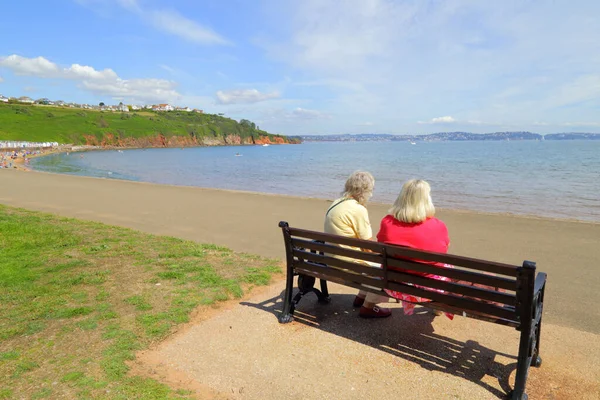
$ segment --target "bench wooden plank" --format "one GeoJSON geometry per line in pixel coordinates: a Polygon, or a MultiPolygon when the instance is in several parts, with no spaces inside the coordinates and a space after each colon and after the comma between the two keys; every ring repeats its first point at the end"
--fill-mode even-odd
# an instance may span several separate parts
{"type": "Polygon", "coordinates": [[[441,253],[428,252],[401,246],[389,245],[371,241],[344,237],[301,229],[289,227],[290,235],[313,240],[336,243],[369,250],[378,253],[386,252],[388,257],[404,258],[435,262],[441,262],[472,269],[513,277],[517,277],[517,270],[518,266],[490,261],[485,261],[472,258],[441,253]]]}
{"type": "Polygon", "coordinates": [[[426,261],[439,262],[476,270],[513,277],[517,276],[517,266],[490,261],[484,261],[472,258],[443,253],[425,252],[411,248],[392,245],[387,245],[386,249],[388,257],[404,259],[416,259],[426,261]]]}
{"type": "Polygon", "coordinates": [[[439,289],[451,293],[477,298],[483,300],[491,301],[512,306],[516,306],[516,295],[503,292],[474,287],[452,282],[447,282],[402,272],[388,271],[388,280],[403,283],[409,283],[435,289],[439,289]]]}
{"type": "Polygon", "coordinates": [[[383,257],[381,254],[358,251],[329,244],[320,243],[311,241],[294,238],[291,240],[293,248],[301,248],[323,252],[329,255],[333,254],[336,255],[359,259],[380,264],[383,262],[383,257]]]}
{"type": "Polygon", "coordinates": [[[384,272],[382,268],[371,267],[366,265],[344,260],[338,258],[326,256],[297,249],[292,250],[293,256],[298,258],[312,261],[316,263],[320,263],[325,264],[330,267],[342,268],[343,269],[358,273],[366,274],[367,276],[380,277],[384,277],[384,272]]]}
{"type": "Polygon", "coordinates": [[[475,272],[468,271],[455,268],[444,268],[429,264],[419,263],[412,261],[393,259],[388,259],[387,264],[390,269],[394,268],[421,272],[448,277],[453,279],[482,284],[488,286],[497,287],[512,291],[516,291],[516,279],[507,278],[475,272]]]}
{"type": "Polygon", "coordinates": [[[309,262],[301,264],[296,270],[299,274],[308,275],[319,279],[323,279],[332,282],[345,286],[351,287],[368,292],[384,296],[390,297],[383,289],[374,287],[375,286],[369,283],[365,284],[368,286],[362,285],[364,284],[349,281],[339,278],[333,276],[327,273],[329,270],[324,269],[320,270],[317,268],[307,269],[307,265],[312,263],[309,262]]]}
{"type": "Polygon", "coordinates": [[[318,240],[326,242],[331,242],[369,250],[378,253],[383,253],[383,249],[385,245],[377,242],[357,239],[334,235],[290,227],[289,229],[291,237],[300,237],[312,240],[318,240]]]}
{"type": "Polygon", "coordinates": [[[479,313],[510,320],[517,320],[517,315],[514,309],[501,307],[471,299],[461,297],[450,294],[443,294],[438,292],[430,291],[399,283],[388,281],[387,288],[399,292],[421,297],[459,308],[466,311],[473,311],[479,313]]]}
{"type": "Polygon", "coordinates": [[[493,305],[473,299],[468,299],[450,294],[446,294],[430,291],[399,283],[388,281],[386,286],[385,280],[381,279],[374,279],[361,274],[356,274],[307,261],[299,261],[295,267],[298,273],[317,272],[325,276],[335,277],[345,282],[353,282],[371,286],[379,289],[388,288],[392,290],[425,298],[443,303],[470,311],[478,312],[505,319],[514,320],[516,316],[514,309],[506,308],[493,305]]]}
{"type": "Polygon", "coordinates": [[[381,289],[385,288],[385,281],[381,278],[379,279],[363,275],[350,272],[343,270],[321,265],[308,261],[299,261],[296,266],[297,273],[314,272],[337,278],[344,282],[354,282],[371,286],[381,289]]]}
{"type": "MultiPolygon", "coordinates": [[[[469,286],[457,283],[446,282],[403,272],[388,270],[387,275],[387,279],[403,283],[410,283],[432,288],[444,290],[449,292],[514,306],[516,303],[516,296],[512,294],[469,286]]],[[[325,264],[330,267],[335,267],[358,272],[371,276],[385,278],[386,274],[385,270],[367,266],[352,262],[318,254],[308,252],[304,250],[294,249],[293,254],[297,258],[311,261],[317,263],[325,264]]],[[[513,281],[512,285],[514,289],[516,285],[513,281]]],[[[438,270],[441,268],[433,267],[438,270]]]]}
{"type": "Polygon", "coordinates": [[[519,326],[519,321],[515,320],[509,320],[501,318],[494,317],[484,314],[473,312],[465,312],[462,309],[433,301],[434,302],[421,303],[423,306],[444,312],[451,313],[455,315],[462,316],[464,315],[468,317],[484,321],[503,325],[515,328],[519,326]]]}

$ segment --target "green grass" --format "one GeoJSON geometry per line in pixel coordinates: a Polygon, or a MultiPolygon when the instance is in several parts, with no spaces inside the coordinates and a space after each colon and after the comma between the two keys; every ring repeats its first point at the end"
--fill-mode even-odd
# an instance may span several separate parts
{"type": "Polygon", "coordinates": [[[160,146],[159,136],[168,138],[175,136],[187,140],[218,139],[224,144],[226,135],[236,135],[251,142],[253,138],[267,137],[273,142],[284,136],[270,134],[246,123],[242,124],[232,119],[217,115],[188,112],[167,112],[159,113],[147,111],[120,113],[46,106],[0,103],[0,140],[23,140],[40,142],[55,141],[61,143],[118,145],[119,141],[128,145],[147,146],[160,146]],[[126,141],[134,139],[135,143],[126,141]],[[142,140],[147,138],[149,142],[142,140]]]}
{"type": "Polygon", "coordinates": [[[226,248],[213,245],[204,245],[169,237],[159,237],[121,228],[0,206],[0,399],[10,399],[15,397],[36,398],[168,399],[185,398],[192,394],[185,391],[175,391],[157,381],[130,375],[127,362],[134,359],[135,352],[165,338],[176,325],[188,322],[191,311],[200,306],[214,307],[219,301],[240,297],[251,287],[268,283],[272,275],[281,272],[278,262],[247,254],[237,254],[226,248]]]}

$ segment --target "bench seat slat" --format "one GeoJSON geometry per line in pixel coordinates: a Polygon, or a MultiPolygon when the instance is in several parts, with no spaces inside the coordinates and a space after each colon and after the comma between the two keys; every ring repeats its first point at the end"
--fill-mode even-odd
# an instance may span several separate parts
{"type": "Polygon", "coordinates": [[[512,279],[454,268],[446,268],[438,267],[434,265],[419,263],[412,261],[393,259],[389,258],[387,261],[388,267],[415,271],[438,275],[458,280],[481,284],[489,286],[502,288],[512,291],[516,291],[516,279],[512,279]]]}
{"type": "Polygon", "coordinates": [[[430,288],[443,290],[447,292],[477,298],[483,300],[496,302],[512,306],[516,306],[516,295],[502,292],[469,286],[452,282],[446,282],[426,277],[400,272],[390,270],[388,273],[388,280],[404,283],[410,283],[430,288]]]}
{"type": "Polygon", "coordinates": [[[294,249],[292,253],[295,257],[312,261],[316,263],[323,263],[330,267],[340,268],[352,271],[358,273],[366,274],[368,276],[383,277],[384,273],[383,269],[373,267],[332,257],[317,254],[297,249],[294,249]]]}
{"type": "Polygon", "coordinates": [[[309,250],[321,251],[327,254],[333,254],[353,258],[361,259],[367,261],[381,264],[383,260],[383,255],[376,253],[371,253],[353,250],[329,244],[318,243],[316,242],[293,238],[291,241],[294,248],[303,248],[309,250]]]}
{"type": "Polygon", "coordinates": [[[387,245],[372,241],[350,238],[334,235],[290,227],[289,229],[291,236],[301,237],[306,239],[337,243],[369,250],[378,253],[383,253],[385,247],[388,256],[402,258],[420,259],[424,261],[441,262],[472,269],[513,277],[517,277],[517,266],[495,262],[479,260],[472,258],[441,253],[427,252],[411,248],[393,245],[387,245]]]}

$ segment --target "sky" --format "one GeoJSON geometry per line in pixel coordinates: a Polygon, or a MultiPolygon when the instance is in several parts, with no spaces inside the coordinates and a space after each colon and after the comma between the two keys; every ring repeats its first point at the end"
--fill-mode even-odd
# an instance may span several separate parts
{"type": "Polygon", "coordinates": [[[0,94],[95,104],[149,104],[168,103],[251,120],[268,132],[294,135],[361,133],[418,134],[453,131],[486,132],[526,130],[541,133],[564,132],[600,132],[600,0],[519,0],[515,1],[437,0],[300,0],[31,0],[3,2],[0,17],[0,94]]]}

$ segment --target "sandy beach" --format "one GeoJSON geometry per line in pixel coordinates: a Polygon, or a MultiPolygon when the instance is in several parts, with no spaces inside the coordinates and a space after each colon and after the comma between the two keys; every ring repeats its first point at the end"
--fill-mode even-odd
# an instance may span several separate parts
{"type": "MultiPolygon", "coordinates": [[[[281,220],[287,220],[293,226],[322,230],[323,214],[330,202],[326,200],[154,184],[13,170],[0,170],[0,203],[72,217],[128,227],[151,233],[176,236],[201,242],[224,245],[236,250],[284,259],[281,233],[276,224],[281,220]]],[[[598,265],[600,258],[600,224],[505,215],[486,214],[458,211],[440,210],[437,215],[448,224],[451,240],[450,253],[521,265],[524,260],[536,261],[539,270],[548,273],[548,287],[545,314],[547,322],[600,334],[600,310],[596,305],[599,298],[600,276],[598,265]]],[[[389,206],[380,204],[369,204],[368,208],[374,232],[378,230],[379,222],[389,206]]]]}
{"type": "MultiPolygon", "coordinates": [[[[229,399],[294,398],[347,398],[388,397],[410,393],[417,398],[498,398],[508,391],[513,382],[518,331],[465,318],[452,321],[419,313],[412,318],[403,316],[399,309],[386,321],[362,321],[351,307],[352,289],[332,284],[333,302],[325,308],[308,299],[299,304],[297,322],[280,326],[274,316],[280,311],[283,282],[274,282],[270,287],[240,301],[232,301],[207,317],[194,320],[164,342],[139,356],[135,370],[169,383],[173,387],[195,389],[201,398],[229,399]],[[199,353],[198,342],[207,344],[199,353]]],[[[224,245],[238,251],[254,253],[283,259],[284,254],[278,222],[284,219],[294,226],[321,230],[323,214],[330,202],[326,200],[153,184],[13,170],[0,170],[0,203],[8,205],[127,227],[147,232],[224,245]]],[[[549,273],[542,339],[543,368],[531,370],[528,386],[529,398],[596,398],[600,393],[598,354],[600,347],[600,311],[595,307],[600,276],[597,265],[600,255],[600,224],[458,211],[440,210],[437,215],[450,227],[451,253],[517,264],[527,259],[537,261],[539,270],[549,273]]],[[[387,208],[384,204],[369,204],[369,210],[375,231],[387,208]]]]}

